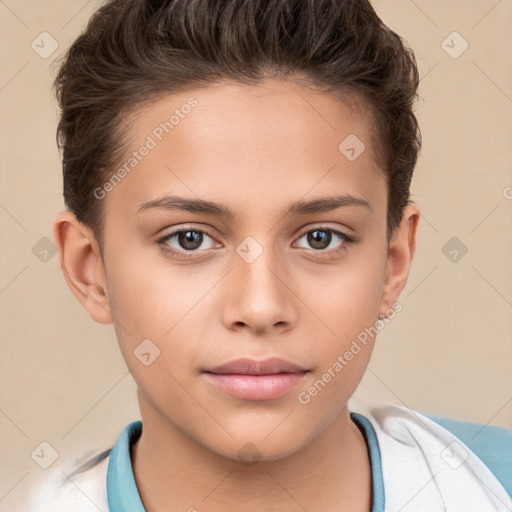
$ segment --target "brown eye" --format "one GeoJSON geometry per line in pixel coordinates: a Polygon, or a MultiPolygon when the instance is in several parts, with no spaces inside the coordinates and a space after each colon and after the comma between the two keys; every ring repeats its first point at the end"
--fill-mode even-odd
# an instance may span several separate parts
{"type": "Polygon", "coordinates": [[[181,231],[176,234],[178,243],[180,247],[186,250],[194,250],[200,247],[202,243],[203,239],[203,233],[196,231],[181,231]]]}
{"type": "Polygon", "coordinates": [[[305,237],[308,246],[304,248],[311,248],[317,251],[327,252],[326,251],[333,241],[335,247],[329,247],[334,251],[354,241],[354,239],[340,231],[329,228],[321,228],[321,227],[309,231],[303,234],[300,238],[301,239],[305,237]]]}
{"type": "Polygon", "coordinates": [[[212,237],[206,232],[202,230],[193,228],[185,228],[183,229],[178,229],[160,238],[157,242],[162,248],[165,251],[177,257],[181,257],[185,258],[194,256],[205,250],[215,247],[215,243],[212,237]],[[210,239],[210,245],[206,242],[210,239]]]}
{"type": "Polygon", "coordinates": [[[307,242],[315,249],[324,249],[328,247],[332,239],[332,235],[329,231],[325,230],[316,230],[307,233],[307,242]]]}

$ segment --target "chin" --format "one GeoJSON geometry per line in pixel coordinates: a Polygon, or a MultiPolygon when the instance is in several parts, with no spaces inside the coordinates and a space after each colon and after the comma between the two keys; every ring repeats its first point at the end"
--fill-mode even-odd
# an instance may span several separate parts
{"type": "MultiPolygon", "coordinates": [[[[255,423],[250,427],[234,429],[228,427],[227,429],[233,437],[228,439],[224,435],[221,444],[219,439],[205,439],[204,445],[221,456],[250,465],[256,462],[274,461],[282,459],[294,454],[307,444],[309,432],[301,431],[301,426],[290,423],[286,428],[271,430],[276,427],[269,428],[269,423],[255,423]]],[[[279,425],[278,421],[273,425],[279,425]]]]}

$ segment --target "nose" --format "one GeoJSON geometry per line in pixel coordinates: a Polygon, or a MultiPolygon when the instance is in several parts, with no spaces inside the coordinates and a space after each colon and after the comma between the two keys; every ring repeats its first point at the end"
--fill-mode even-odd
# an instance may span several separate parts
{"type": "Polygon", "coordinates": [[[265,247],[261,253],[253,261],[238,254],[234,254],[234,267],[229,274],[229,278],[224,285],[225,299],[222,308],[222,320],[227,329],[247,330],[255,334],[260,334],[277,330],[284,332],[292,328],[296,322],[298,314],[297,305],[298,300],[293,291],[294,286],[290,271],[285,271],[286,266],[284,261],[270,248],[265,247]]]}

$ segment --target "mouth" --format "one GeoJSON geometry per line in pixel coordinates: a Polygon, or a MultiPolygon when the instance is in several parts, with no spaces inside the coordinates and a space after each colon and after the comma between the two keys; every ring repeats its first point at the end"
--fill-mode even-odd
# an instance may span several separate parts
{"type": "Polygon", "coordinates": [[[215,367],[202,373],[208,382],[224,392],[241,399],[258,401],[275,399],[283,396],[302,381],[309,371],[283,359],[275,358],[259,361],[244,358],[235,360],[215,367]]]}

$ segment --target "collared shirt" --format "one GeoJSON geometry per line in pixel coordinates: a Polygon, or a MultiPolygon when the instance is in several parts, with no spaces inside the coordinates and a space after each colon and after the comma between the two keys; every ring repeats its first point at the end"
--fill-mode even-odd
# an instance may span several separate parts
{"type": "MultiPolygon", "coordinates": [[[[111,452],[107,475],[107,492],[109,509],[113,512],[145,512],[144,508],[139,495],[133,473],[130,458],[130,447],[139,437],[142,431],[142,422],[138,420],[131,423],[123,430],[111,452]]],[[[384,489],[381,469],[380,454],[375,432],[370,422],[362,415],[355,413],[351,413],[351,418],[363,433],[369,450],[372,472],[373,496],[373,503],[372,512],[384,512],[384,489]]]]}
{"type": "MultiPolygon", "coordinates": [[[[499,427],[488,426],[453,419],[430,417],[394,404],[385,404],[375,407],[349,405],[351,418],[361,431],[367,444],[372,473],[372,512],[421,512],[445,511],[450,512],[512,512],[512,431],[499,427]]],[[[140,437],[143,426],[139,419],[124,427],[112,449],[104,451],[96,457],[97,464],[74,476],[69,476],[62,485],[53,489],[53,496],[40,492],[35,494],[30,512],[56,512],[72,510],[76,512],[145,512],[134,477],[130,455],[130,447],[140,437]],[[46,500],[48,509],[42,505],[46,500]]]]}

